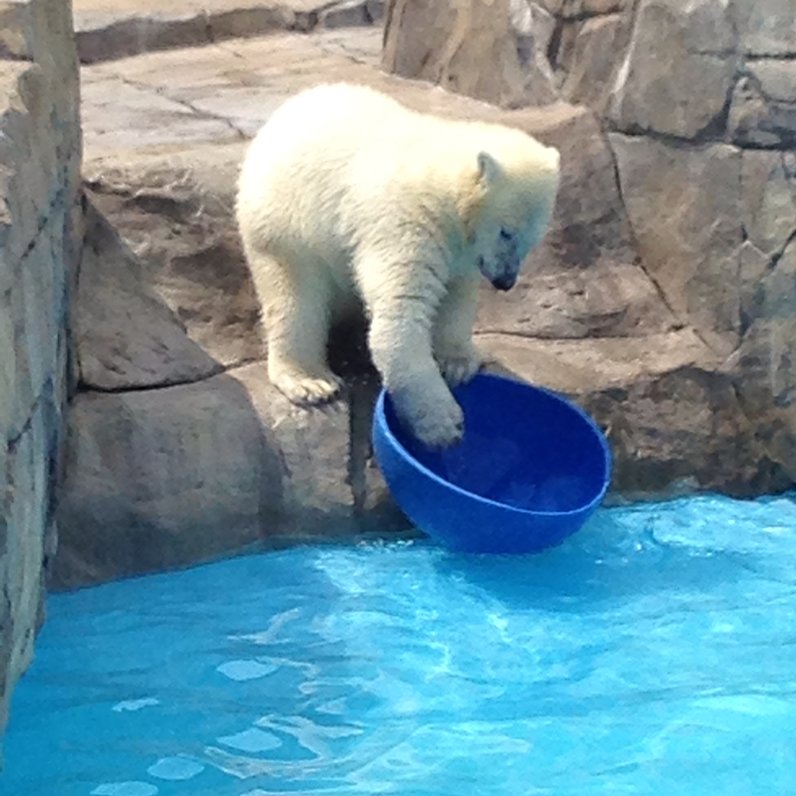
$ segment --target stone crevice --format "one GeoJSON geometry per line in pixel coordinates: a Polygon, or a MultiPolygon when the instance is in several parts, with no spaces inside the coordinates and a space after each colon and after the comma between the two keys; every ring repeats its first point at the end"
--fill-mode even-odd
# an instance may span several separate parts
{"type": "MultiPolygon", "coordinates": [[[[649,140],[664,144],[684,150],[688,149],[699,150],[715,144],[724,144],[740,151],[769,151],[786,153],[793,152],[793,147],[783,142],[766,144],[744,141],[733,140],[724,135],[718,136],[712,132],[714,121],[698,135],[692,138],[679,136],[650,129],[635,126],[623,128],[603,118],[602,125],[605,133],[617,133],[629,138],[649,140]]],[[[726,107],[716,118],[721,118],[724,113],[729,111],[731,100],[726,107]]]]}
{"type": "Polygon", "coordinates": [[[200,384],[244,366],[255,364],[265,365],[265,360],[251,359],[243,359],[229,365],[219,364],[218,369],[195,377],[182,379],[164,380],[156,383],[141,385],[125,385],[105,387],[80,379],[78,383],[78,391],[82,394],[94,393],[109,395],[144,393],[177,387],[200,384]]]}
{"type": "MultiPolygon", "coordinates": [[[[642,257],[638,254],[639,250],[639,244],[631,216],[627,209],[627,205],[624,195],[622,182],[618,159],[609,138],[602,126],[605,120],[598,120],[601,124],[601,129],[604,140],[612,161],[614,178],[620,202],[625,212],[632,247],[636,254],[636,263],[646,276],[654,287],[658,297],[672,317],[676,319],[680,328],[684,328],[687,324],[672,305],[660,283],[645,264],[642,257]]],[[[706,341],[701,341],[707,345],[706,341]]]]}
{"type": "Polygon", "coordinates": [[[773,271],[777,266],[790,246],[796,243],[796,230],[795,228],[781,247],[771,258],[769,266],[769,271],[773,271]]]}
{"type": "Polygon", "coordinates": [[[756,52],[754,53],[745,53],[744,57],[747,61],[752,62],[767,60],[784,61],[792,61],[796,60],[796,52],[780,53],[776,52],[766,53],[756,52]]]}
{"type": "Polygon", "coordinates": [[[174,95],[163,88],[150,86],[143,82],[132,80],[122,75],[115,75],[122,83],[147,92],[151,93],[175,103],[185,108],[198,118],[206,119],[220,122],[224,124],[234,133],[236,137],[242,140],[248,138],[245,132],[238,127],[232,120],[227,117],[207,111],[197,107],[187,100],[181,97],[174,95]]]}
{"type": "Polygon", "coordinates": [[[39,215],[36,229],[33,236],[23,248],[19,256],[18,262],[20,266],[25,263],[40,241],[42,235],[51,224],[53,211],[62,203],[66,195],[66,188],[60,185],[57,190],[53,192],[46,206],[39,215]]]}

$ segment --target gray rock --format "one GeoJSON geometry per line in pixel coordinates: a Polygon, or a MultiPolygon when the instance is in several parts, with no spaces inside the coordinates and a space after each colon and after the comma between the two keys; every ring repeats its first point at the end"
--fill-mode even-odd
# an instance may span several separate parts
{"type": "Polygon", "coordinates": [[[759,296],[761,283],[771,266],[771,257],[760,251],[750,240],[745,240],[741,248],[739,272],[740,290],[740,307],[741,329],[745,332],[759,312],[759,296]]]}
{"type": "Polygon", "coordinates": [[[741,42],[745,51],[751,55],[760,56],[774,55],[781,56],[796,53],[796,6],[789,0],[735,0],[734,5],[741,42]]]}
{"type": "Polygon", "coordinates": [[[488,5],[477,1],[425,3],[414,0],[396,0],[390,4],[385,23],[383,66],[388,71],[406,77],[430,80],[450,90],[507,107],[555,102],[557,94],[546,58],[546,46],[551,34],[546,14],[537,13],[535,20],[530,10],[513,0],[496,0],[488,5]]]}
{"type": "Polygon", "coordinates": [[[220,371],[223,367],[199,345],[190,339],[175,315],[149,284],[141,265],[104,218],[91,208],[88,214],[73,320],[81,382],[84,388],[106,390],[139,389],[201,380],[220,371]]]}
{"type": "Polygon", "coordinates": [[[796,241],[792,241],[770,269],[759,280],[750,301],[749,316],[754,319],[738,350],[734,352],[728,363],[734,376],[736,388],[741,399],[746,416],[754,422],[757,435],[767,459],[776,464],[792,481],[796,480],[796,343],[796,241]]]}
{"type": "MultiPolygon", "coordinates": [[[[729,131],[733,141],[741,146],[786,148],[796,146],[796,101],[782,101],[774,96],[767,96],[764,90],[762,81],[753,73],[739,78],[733,91],[728,121],[729,131]]],[[[782,74],[778,71],[774,77],[763,73],[767,80],[769,90],[781,95],[787,95],[788,91],[781,83],[782,74]]]]}
{"type": "Polygon", "coordinates": [[[747,68],[750,74],[757,80],[764,95],[771,100],[792,104],[796,104],[796,61],[792,60],[772,59],[757,59],[747,63],[747,68]]]}
{"type": "Polygon", "coordinates": [[[630,5],[626,0],[538,0],[538,2],[552,14],[566,19],[588,17],[618,12],[630,5]]]}
{"type": "Polygon", "coordinates": [[[749,239],[760,251],[769,256],[781,253],[786,243],[796,231],[796,180],[788,173],[783,152],[744,151],[741,176],[742,182],[743,214],[744,230],[749,239]]]}
{"type": "Polygon", "coordinates": [[[650,139],[611,134],[610,141],[616,154],[623,198],[645,268],[660,287],[669,305],[682,322],[696,327],[720,351],[728,354],[737,344],[740,324],[738,266],[742,241],[741,152],[724,144],[684,149],[650,139]]]}
{"type": "Polygon", "coordinates": [[[4,730],[11,691],[31,659],[35,634],[42,620],[46,569],[55,545],[53,510],[63,428],[63,411],[69,382],[67,368],[67,287],[71,282],[80,239],[78,82],[69,3],[51,3],[40,0],[0,1],[0,733],[4,730]]]}
{"type": "Polygon", "coordinates": [[[787,485],[790,475],[759,442],[754,417],[748,417],[738,399],[732,377],[724,371],[715,354],[690,329],[634,339],[532,340],[499,335],[482,335],[479,342],[503,365],[503,369],[531,382],[543,384],[572,397],[594,416],[607,434],[615,458],[610,500],[647,499],[705,490],[718,490],[738,495],[752,495],[761,489],[787,485]]]}
{"type": "MultiPolygon", "coordinates": [[[[58,513],[60,540],[53,583],[61,589],[133,574],[186,565],[269,544],[313,538],[342,538],[363,528],[360,507],[348,482],[351,418],[345,401],[323,409],[302,410],[288,403],[267,381],[265,362],[257,362],[193,384],[112,394],[81,392],[72,406],[64,483],[58,513]]],[[[393,527],[406,524],[392,508],[393,527]]]]}
{"type": "Polygon", "coordinates": [[[380,18],[384,4],[378,0],[345,0],[329,3],[319,0],[273,0],[269,2],[250,0],[206,0],[199,4],[167,3],[158,9],[146,9],[132,0],[116,0],[112,5],[102,0],[77,0],[75,11],[75,26],[79,56],[82,63],[98,63],[137,54],[167,49],[206,45],[229,39],[259,36],[280,31],[309,31],[317,26],[334,27],[371,24],[380,18]]]}
{"type": "Polygon", "coordinates": [[[336,3],[322,9],[318,15],[318,22],[321,27],[332,29],[371,25],[374,20],[370,12],[380,13],[378,6],[367,2],[367,0],[343,0],[343,2],[336,3]]]}
{"type": "Polygon", "coordinates": [[[650,131],[692,139],[723,123],[723,113],[736,69],[735,38],[730,11],[730,0],[640,0],[629,48],[612,88],[608,116],[612,124],[622,131],[650,131]]]}
{"type": "Polygon", "coordinates": [[[235,180],[244,145],[236,145],[188,149],[177,155],[134,155],[86,164],[86,173],[93,201],[109,218],[144,266],[143,277],[159,300],[167,305],[204,356],[228,367],[263,357],[254,290],[244,259],[233,216],[235,180]]]}
{"type": "Polygon", "coordinates": [[[569,102],[586,104],[601,116],[606,111],[610,96],[611,87],[615,84],[623,53],[629,42],[632,22],[627,15],[612,14],[603,16],[591,17],[576,24],[570,55],[562,66],[564,73],[560,92],[569,102]]]}

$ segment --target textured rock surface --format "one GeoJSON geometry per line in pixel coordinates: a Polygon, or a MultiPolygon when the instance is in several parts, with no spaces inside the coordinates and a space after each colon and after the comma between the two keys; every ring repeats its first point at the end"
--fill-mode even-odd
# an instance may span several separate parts
{"type": "Polygon", "coordinates": [[[640,0],[629,47],[612,89],[608,118],[619,129],[627,131],[652,131],[691,139],[717,123],[724,109],[736,69],[736,44],[729,0],[640,0]]]}
{"type": "Polygon", "coordinates": [[[41,620],[45,567],[55,548],[54,494],[62,437],[62,415],[67,394],[67,297],[79,241],[79,170],[80,150],[77,67],[70,27],[70,4],[34,1],[0,3],[0,731],[4,728],[11,689],[30,660],[35,632],[41,620]]]}
{"type": "MultiPolygon", "coordinates": [[[[198,382],[160,389],[104,394],[93,391],[80,392],[71,411],[66,476],[59,512],[60,543],[54,578],[56,587],[66,587],[195,563],[276,538],[295,541],[310,537],[339,538],[364,529],[361,498],[346,480],[351,444],[349,406],[342,402],[323,411],[307,412],[291,406],[268,382],[263,363],[253,363],[198,382]]],[[[383,530],[406,525],[397,513],[377,506],[370,506],[371,523],[377,514],[383,530]]]]}
{"type": "Polygon", "coordinates": [[[748,71],[739,79],[734,88],[729,114],[729,129],[733,141],[741,146],[782,148],[787,147],[793,149],[796,145],[796,70],[796,61],[778,61],[754,62],[749,65],[748,71]]]}
{"type": "MultiPolygon", "coordinates": [[[[611,427],[618,453],[617,484],[630,492],[677,482],[744,493],[782,488],[796,481],[791,444],[796,427],[792,398],[796,385],[795,291],[789,277],[796,222],[793,203],[796,195],[796,6],[790,1],[639,0],[633,3],[608,0],[519,0],[507,8],[496,4],[491,30],[509,29],[519,6],[543,7],[556,21],[551,37],[547,20],[531,28],[529,36],[548,43],[545,54],[561,99],[586,105],[594,114],[593,152],[601,150],[603,142],[616,167],[617,210],[606,215],[628,219],[630,255],[619,259],[641,267],[601,276],[608,243],[586,250],[572,246],[572,262],[582,264],[581,291],[604,296],[605,313],[628,311],[628,317],[608,327],[631,338],[640,370],[626,370],[615,386],[597,398],[583,384],[578,393],[611,427]],[[664,374],[655,365],[667,317],[673,324],[666,338],[675,341],[678,327],[701,342],[703,355],[664,374]],[[648,296],[648,319],[659,313],[655,323],[633,323],[634,309],[625,299],[639,269],[658,290],[648,296]],[[638,462],[622,456],[635,448],[638,462]]],[[[430,5],[420,0],[391,0],[386,9],[385,64],[400,74],[443,82],[444,74],[420,66],[416,54],[476,47],[480,27],[449,4],[434,12],[449,24],[421,25],[430,5]]],[[[478,61],[480,97],[501,102],[507,73],[497,60],[478,61]]],[[[588,182],[581,182],[580,203],[567,200],[564,215],[573,226],[583,217],[596,224],[588,182]]],[[[593,341],[574,344],[597,374],[613,369],[604,338],[596,349],[593,341]]],[[[563,290],[567,280],[552,276],[550,301],[562,316],[578,307],[578,291],[563,290]]],[[[544,290],[544,278],[527,284],[528,293],[544,290]]],[[[509,313],[507,327],[530,332],[509,313]]],[[[603,337],[607,333],[594,323],[587,333],[603,337]]],[[[522,295],[518,307],[533,307],[533,300],[522,295]]],[[[512,84],[520,85],[524,76],[511,73],[512,84]]],[[[447,85],[472,94],[471,86],[447,85]]]]}
{"type": "Polygon", "coordinates": [[[755,415],[748,415],[731,376],[714,352],[691,330],[631,338],[544,341],[488,334],[481,341],[508,371],[531,381],[544,384],[572,396],[588,410],[606,431],[615,455],[613,498],[643,499],[664,488],[668,495],[706,489],[746,495],[774,487],[784,487],[789,483],[781,465],[783,458],[761,441],[755,415]]]}
{"type": "Polygon", "coordinates": [[[549,12],[537,5],[513,0],[497,0],[487,3],[477,0],[463,0],[439,2],[414,2],[410,0],[397,0],[389,5],[383,62],[387,70],[402,76],[425,79],[437,83],[450,90],[509,107],[531,104],[546,104],[558,98],[545,54],[555,23],[549,12]]]}
{"type": "Polygon", "coordinates": [[[346,26],[368,26],[379,20],[383,12],[383,0],[270,0],[205,0],[201,3],[187,3],[182,0],[74,0],[74,17],[79,57],[82,63],[95,63],[150,51],[214,43],[225,39],[256,36],[279,31],[307,32],[317,28],[336,28],[346,26]]]}
{"type": "MultiPolygon", "coordinates": [[[[377,485],[368,490],[366,482],[369,442],[367,422],[354,428],[354,406],[366,417],[374,396],[365,369],[358,367],[348,400],[322,410],[304,411],[290,404],[268,383],[254,313],[228,326],[242,295],[250,299],[251,291],[239,249],[218,253],[219,243],[189,232],[195,203],[207,195],[219,176],[205,150],[179,160],[180,187],[170,194],[153,180],[147,189],[132,180],[168,176],[165,162],[141,161],[142,169],[115,183],[115,194],[92,193],[96,201],[107,206],[133,245],[147,239],[146,261],[138,258],[94,208],[89,206],[75,312],[80,388],[69,413],[65,471],[58,512],[59,546],[51,584],[59,589],[203,561],[261,543],[349,535],[375,526],[388,531],[406,524],[377,485]],[[134,193],[137,202],[122,213],[117,200],[134,193]],[[156,229],[162,237],[141,236],[144,229],[156,229]]],[[[226,236],[232,222],[226,215],[223,230],[217,233],[226,236]]],[[[340,352],[351,361],[350,350],[340,352]]]]}
{"type": "MultiPolygon", "coordinates": [[[[380,87],[411,106],[462,118],[490,119],[516,125],[562,149],[564,180],[550,232],[516,289],[504,297],[484,292],[478,328],[481,341],[510,371],[574,395],[606,426],[616,454],[616,495],[639,497],[708,488],[748,495],[789,485],[796,475],[789,447],[792,335],[788,338],[794,161],[780,132],[769,150],[741,148],[734,127],[733,98],[745,79],[765,87],[763,112],[790,103],[787,58],[765,52],[749,57],[738,5],[608,0],[509,2],[446,4],[396,0],[388,5],[384,60],[398,71],[456,87],[458,96],[422,82],[392,78],[374,68],[381,57],[379,31],[362,27],[219,41],[204,47],[146,54],[83,68],[87,181],[92,199],[126,241],[105,235],[109,255],[96,258],[87,304],[97,289],[153,319],[142,330],[129,321],[80,336],[83,389],[76,402],[62,512],[61,585],[70,585],[214,556],[226,550],[321,530],[330,534],[401,525],[369,456],[368,423],[375,386],[360,362],[362,350],[343,345],[335,359],[351,380],[350,398],[329,412],[301,412],[286,405],[266,382],[251,290],[232,222],[234,178],[245,142],[288,94],[324,80],[350,80],[380,87]],[[109,523],[120,530],[119,553],[101,540],[109,523]],[[115,455],[101,455],[106,437],[117,441],[115,455]],[[670,53],[688,64],[664,69],[670,53]]],[[[324,25],[359,23],[360,4],[330,7],[324,25]]]]}
{"type": "Polygon", "coordinates": [[[141,265],[105,220],[92,209],[87,215],[84,246],[73,314],[80,384],[83,388],[113,391],[171,385],[200,380],[220,372],[222,367],[207,351],[187,336],[180,321],[148,284],[141,265]]]}
{"type": "Polygon", "coordinates": [[[695,149],[683,149],[650,139],[612,134],[610,138],[616,157],[626,207],[638,244],[638,250],[649,272],[660,286],[667,302],[679,318],[707,334],[728,353],[737,345],[740,324],[738,266],[743,235],[740,186],[741,152],[733,147],[717,144],[695,149]]]}

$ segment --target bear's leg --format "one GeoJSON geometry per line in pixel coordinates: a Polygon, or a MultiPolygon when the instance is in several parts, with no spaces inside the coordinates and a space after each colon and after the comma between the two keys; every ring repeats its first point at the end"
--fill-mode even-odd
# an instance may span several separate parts
{"type": "Polygon", "coordinates": [[[477,308],[477,295],[479,278],[458,278],[450,283],[447,294],[443,298],[438,309],[434,329],[434,355],[443,376],[451,387],[467,382],[480,370],[484,363],[484,356],[472,341],[472,334],[477,308]]]}
{"type": "Polygon", "coordinates": [[[268,255],[250,253],[249,257],[253,279],[261,305],[268,346],[268,374],[272,383],[292,402],[301,405],[313,405],[331,401],[341,392],[342,382],[328,367],[326,353],[331,311],[330,286],[322,271],[313,273],[284,267],[268,255]]]}
{"type": "Polygon", "coordinates": [[[382,292],[377,301],[367,301],[370,317],[369,346],[374,363],[402,421],[408,424],[415,436],[428,447],[446,447],[460,441],[463,435],[463,414],[441,375],[432,353],[432,319],[436,309],[436,301],[421,290],[396,291],[386,290],[382,285],[382,292]]]}

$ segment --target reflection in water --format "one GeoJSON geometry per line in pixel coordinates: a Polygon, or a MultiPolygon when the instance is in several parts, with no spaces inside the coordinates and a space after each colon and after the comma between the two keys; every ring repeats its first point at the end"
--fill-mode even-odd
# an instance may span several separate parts
{"type": "Polygon", "coordinates": [[[731,793],[791,793],[796,752],[792,739],[796,718],[796,503],[785,498],[749,503],[704,499],[601,511],[583,531],[544,555],[513,558],[455,555],[426,543],[294,549],[53,597],[34,665],[15,695],[0,794],[35,796],[259,796],[279,794],[399,794],[409,796],[464,794],[731,793]]]}

